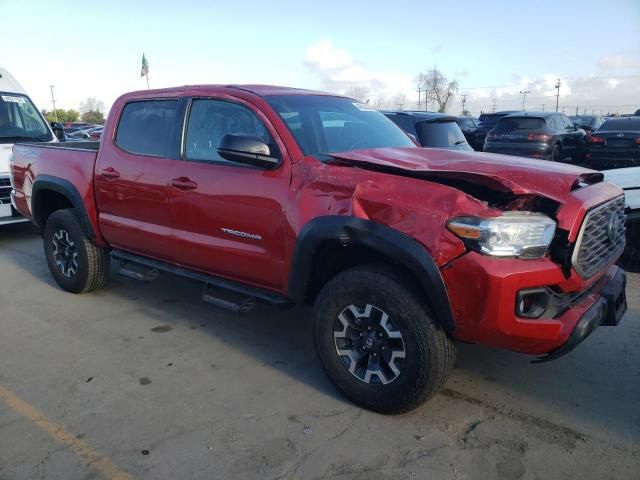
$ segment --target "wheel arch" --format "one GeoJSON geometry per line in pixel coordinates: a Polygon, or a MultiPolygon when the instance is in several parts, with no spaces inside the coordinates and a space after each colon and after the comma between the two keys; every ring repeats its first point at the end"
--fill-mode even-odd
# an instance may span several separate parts
{"type": "Polygon", "coordinates": [[[95,239],[95,233],[80,193],[72,183],[65,179],[48,175],[39,175],[35,180],[33,184],[31,198],[31,206],[32,220],[38,227],[43,228],[49,216],[55,211],[66,208],[72,208],[76,210],[80,221],[90,239],[95,239]]]}
{"type": "Polygon", "coordinates": [[[411,275],[424,295],[439,324],[450,334],[455,328],[455,321],[443,279],[435,262],[425,248],[414,239],[398,231],[384,225],[354,217],[324,216],[316,218],[305,225],[298,237],[292,261],[289,279],[289,296],[298,303],[312,303],[320,289],[331,277],[350,267],[365,263],[381,262],[393,264],[411,275]]]}

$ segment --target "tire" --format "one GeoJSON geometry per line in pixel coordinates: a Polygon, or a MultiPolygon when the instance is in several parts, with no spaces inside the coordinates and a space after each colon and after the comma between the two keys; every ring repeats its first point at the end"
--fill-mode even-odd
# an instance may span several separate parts
{"type": "Polygon", "coordinates": [[[78,218],[74,209],[65,209],[53,212],[46,221],[43,238],[44,242],[44,252],[50,270],[55,280],[62,289],[74,293],[83,293],[102,288],[105,283],[109,269],[109,254],[108,250],[96,246],[89,238],[78,218]]]}
{"type": "Polygon", "coordinates": [[[635,218],[635,219],[628,221],[626,227],[626,246],[624,251],[618,262],[618,263],[624,270],[635,273],[640,272],[640,218],[635,218]]]}
{"type": "Polygon", "coordinates": [[[315,302],[315,343],[318,356],[325,371],[336,387],[356,404],[376,412],[387,414],[399,414],[414,409],[432,397],[444,384],[454,366],[455,358],[455,343],[436,323],[424,300],[424,296],[402,273],[383,265],[363,265],[344,271],[333,278],[322,288],[315,302]],[[358,354],[361,362],[353,361],[358,354]]]}
{"type": "Polygon", "coordinates": [[[552,161],[561,161],[563,157],[562,156],[562,149],[561,145],[557,144],[555,144],[550,154],[549,155],[549,160],[552,161]]]}

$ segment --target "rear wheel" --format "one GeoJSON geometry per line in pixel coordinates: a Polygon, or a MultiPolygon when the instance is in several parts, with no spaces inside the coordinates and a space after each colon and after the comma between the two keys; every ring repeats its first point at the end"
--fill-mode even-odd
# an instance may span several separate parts
{"type": "Polygon", "coordinates": [[[626,247],[618,263],[622,268],[630,272],[640,272],[640,218],[636,218],[627,222],[626,227],[626,247]]]}
{"type": "Polygon", "coordinates": [[[557,144],[555,144],[549,156],[549,160],[554,161],[561,161],[563,157],[562,156],[562,149],[561,145],[557,144]]]}
{"type": "Polygon", "coordinates": [[[411,281],[399,272],[385,266],[367,265],[351,269],[337,275],[324,286],[315,303],[315,342],[319,358],[326,372],[336,387],[354,402],[368,409],[382,413],[402,413],[417,407],[436,393],[446,381],[455,361],[455,346],[452,339],[438,326],[423,299],[423,295],[415,289],[411,281]]]}
{"type": "Polygon", "coordinates": [[[83,293],[102,288],[106,280],[109,268],[109,254],[108,250],[98,247],[89,239],[73,209],[57,210],[48,217],[44,230],[44,251],[50,271],[56,281],[63,289],[73,293],[83,293]]]}

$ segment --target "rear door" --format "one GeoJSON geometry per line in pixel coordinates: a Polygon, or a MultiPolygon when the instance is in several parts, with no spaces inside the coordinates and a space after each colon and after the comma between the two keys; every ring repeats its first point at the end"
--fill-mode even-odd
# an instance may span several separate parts
{"type": "Polygon", "coordinates": [[[125,104],[121,112],[115,134],[113,139],[105,139],[96,164],[95,183],[100,226],[103,236],[112,246],[142,255],[168,261],[172,261],[171,223],[169,192],[171,180],[176,177],[179,164],[179,134],[182,124],[183,101],[176,98],[133,101],[125,104]]]}
{"type": "Polygon", "coordinates": [[[284,259],[286,250],[285,239],[289,233],[285,223],[289,198],[290,162],[285,152],[274,142],[275,131],[263,114],[244,101],[237,99],[208,98],[192,98],[189,106],[184,137],[183,158],[174,176],[182,183],[175,183],[171,188],[171,216],[176,247],[175,258],[177,263],[189,268],[274,290],[284,290],[286,284],[284,259]],[[279,152],[281,159],[279,167],[270,170],[251,167],[223,159],[216,150],[224,134],[246,134],[261,137],[273,152],[279,152]]]}

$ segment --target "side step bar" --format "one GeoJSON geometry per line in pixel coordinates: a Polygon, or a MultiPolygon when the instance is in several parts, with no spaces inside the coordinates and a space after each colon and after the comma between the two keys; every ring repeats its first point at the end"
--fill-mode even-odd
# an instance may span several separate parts
{"type": "Polygon", "coordinates": [[[137,280],[148,281],[156,280],[160,272],[166,272],[205,283],[202,300],[208,303],[240,314],[248,312],[254,307],[257,300],[284,308],[292,307],[293,303],[290,299],[282,295],[266,290],[210,275],[205,274],[157,260],[114,249],[110,255],[121,263],[120,274],[137,280]],[[134,267],[143,267],[147,271],[140,272],[134,267]]]}

